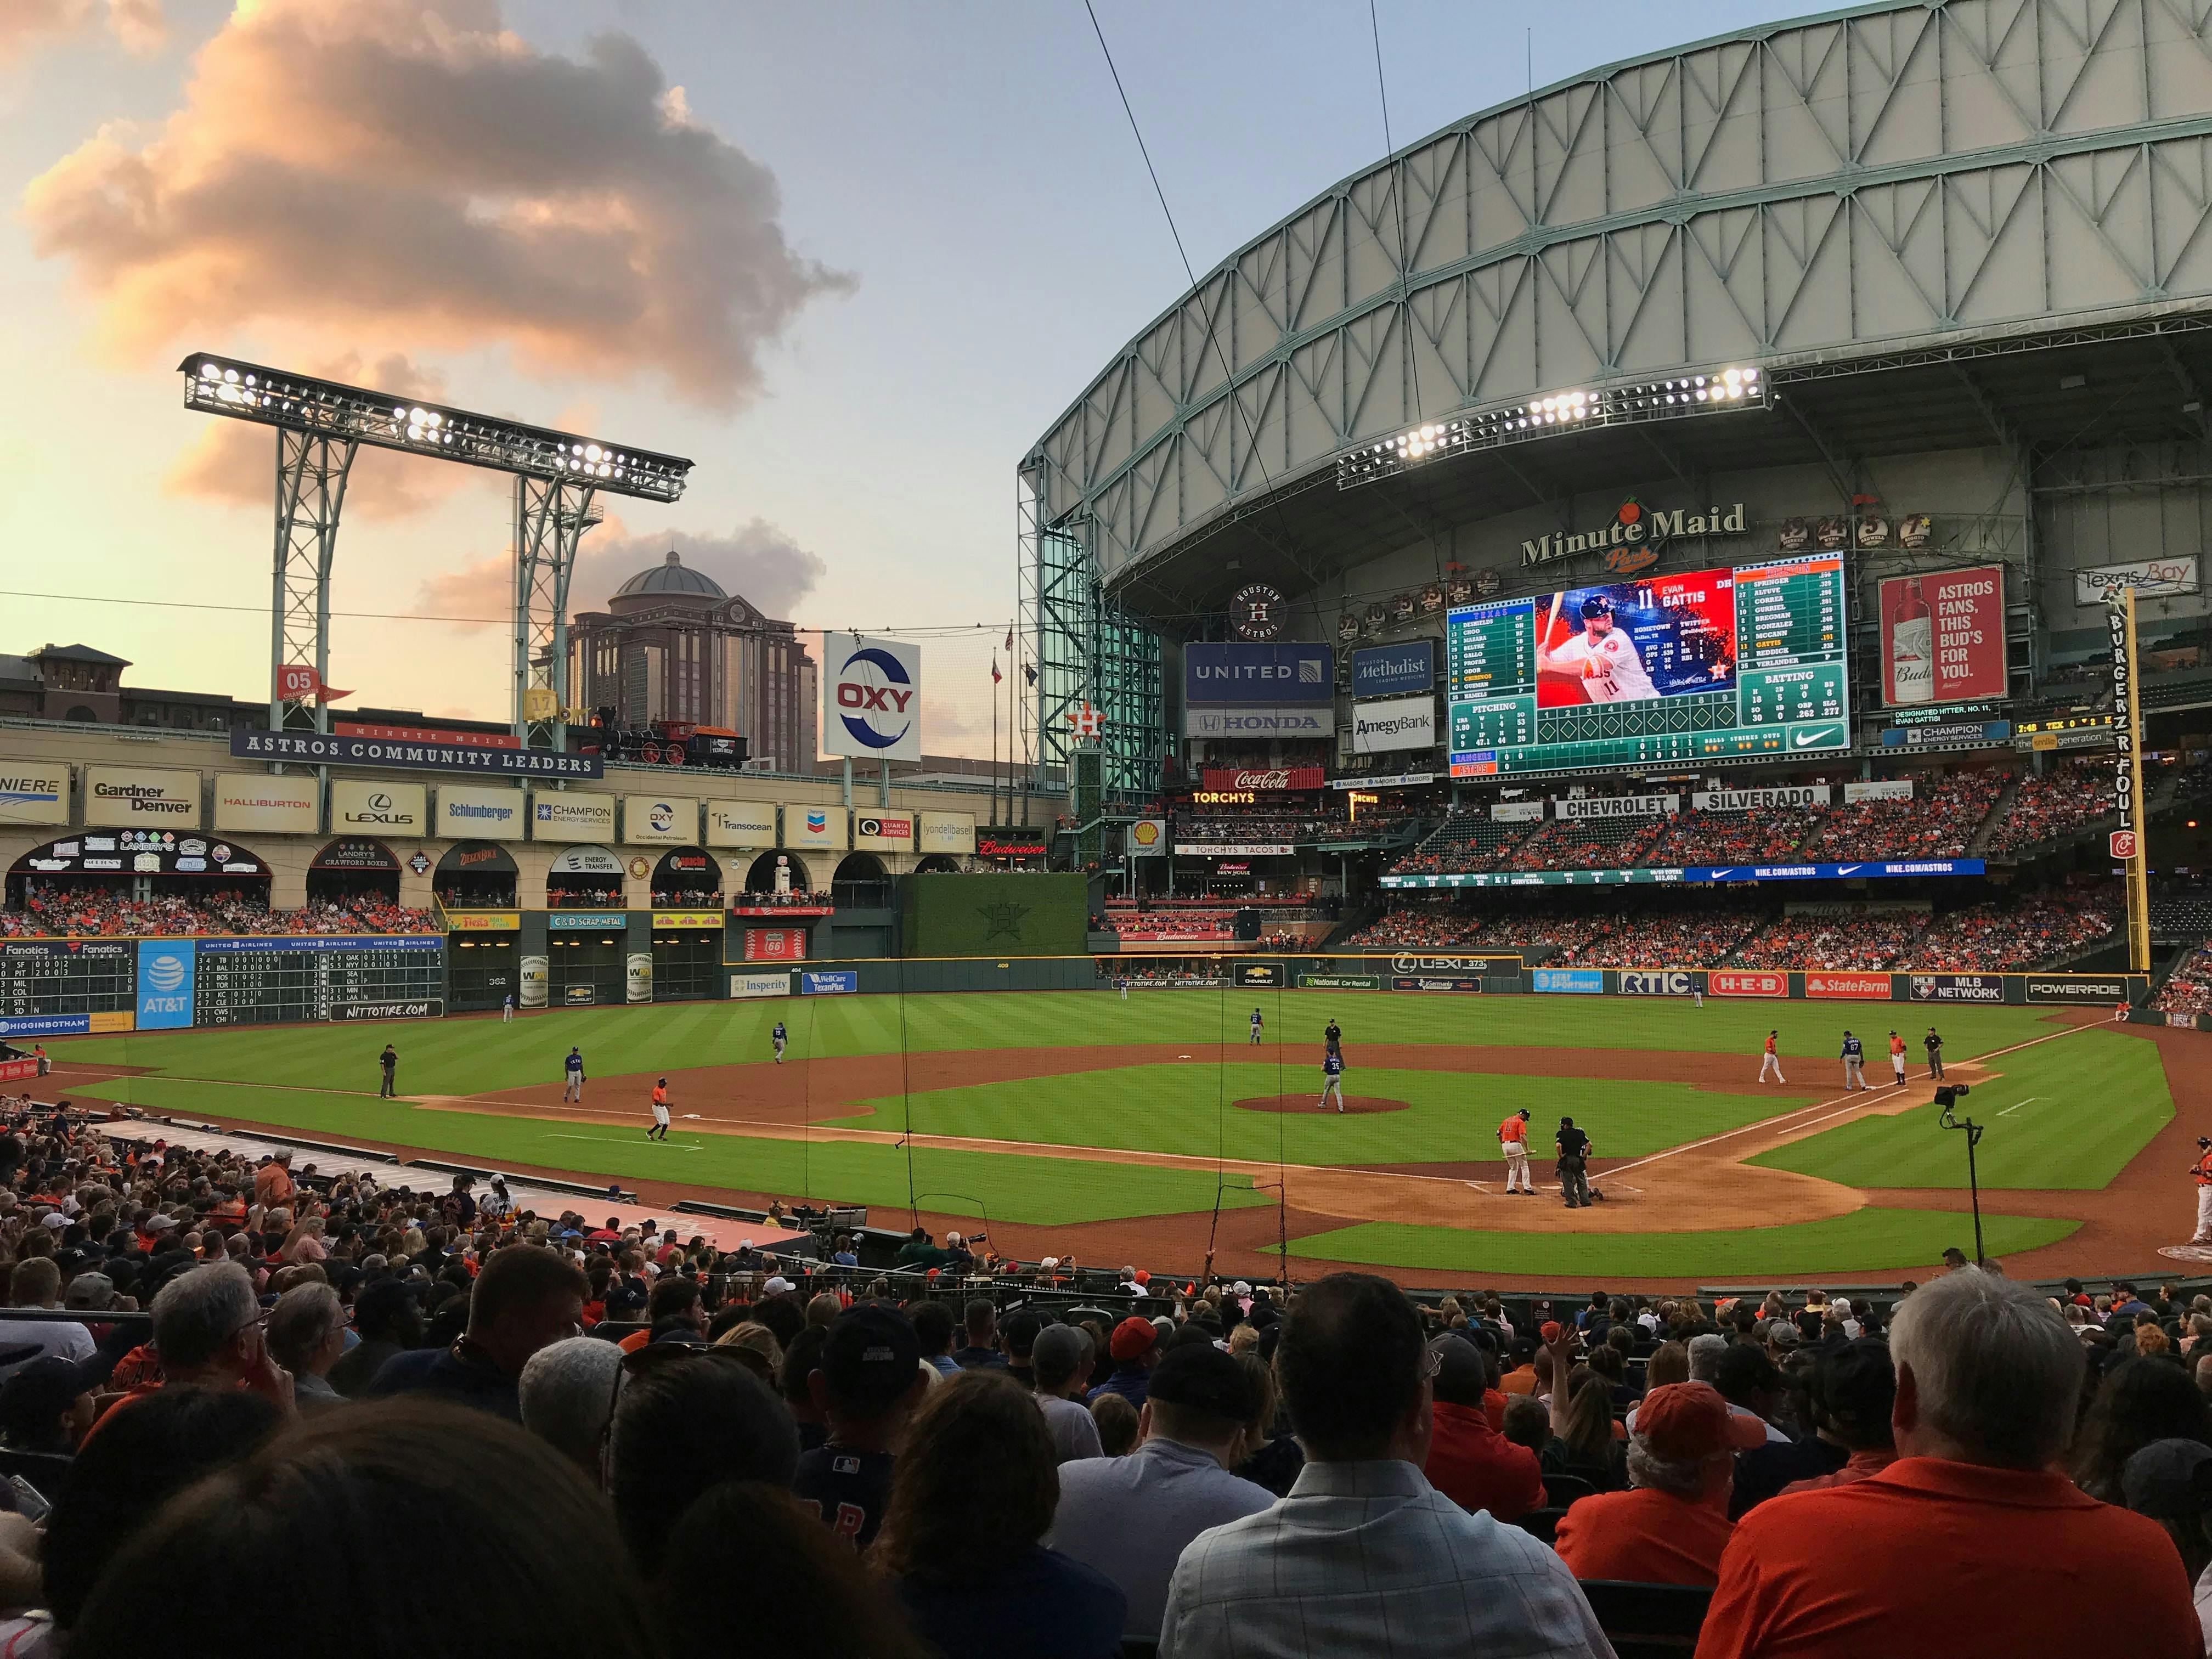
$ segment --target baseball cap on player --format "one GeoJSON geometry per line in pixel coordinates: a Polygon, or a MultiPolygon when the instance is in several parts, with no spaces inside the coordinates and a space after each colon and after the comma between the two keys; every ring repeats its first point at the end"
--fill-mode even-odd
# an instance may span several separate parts
{"type": "Polygon", "coordinates": [[[1580,613],[1583,618],[1588,619],[1598,617],[1610,617],[1614,610],[1609,599],[1602,594],[1595,594],[1583,600],[1580,606],[1580,613]]]}
{"type": "Polygon", "coordinates": [[[1722,1395],[1709,1383],[1694,1382],[1664,1385],[1650,1391],[1638,1407],[1635,1431],[1653,1455],[1668,1462],[1693,1462],[1721,1452],[1753,1448],[1765,1443],[1765,1425],[1756,1417],[1735,1415],[1722,1395]]]}

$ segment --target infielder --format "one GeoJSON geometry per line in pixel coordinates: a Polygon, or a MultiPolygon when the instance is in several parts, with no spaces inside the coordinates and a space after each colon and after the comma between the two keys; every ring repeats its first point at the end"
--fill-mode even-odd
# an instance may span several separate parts
{"type": "Polygon", "coordinates": [[[563,1101],[580,1103],[582,1088],[585,1079],[584,1063],[579,1048],[573,1045],[564,1060],[565,1082],[563,1101]]]}
{"type": "Polygon", "coordinates": [[[1255,1006],[1249,1019],[1250,1034],[1249,1040],[1250,1046],[1262,1046],[1262,1016],[1260,1009],[1255,1006]]]}
{"type": "Polygon", "coordinates": [[[1759,1079],[1759,1083],[1766,1082],[1770,1070],[1776,1083],[1786,1083],[1779,1065],[1778,1048],[1778,1030],[1771,1030],[1764,1045],[1761,1069],[1759,1079]]]}
{"type": "Polygon", "coordinates": [[[1866,1090],[1863,1074],[1863,1043],[1847,1029],[1844,1033],[1841,1054],[1847,1091],[1866,1090]]]}
{"type": "Polygon", "coordinates": [[[780,1018],[772,1028],[771,1036],[775,1064],[781,1065],[783,1061],[787,1042],[787,1032],[784,1024],[780,1018]]]}
{"type": "Polygon", "coordinates": [[[1327,1110],[1332,1095],[1336,1099],[1336,1110],[1342,1114],[1345,1109],[1341,1082],[1345,1066],[1341,1052],[1333,1048],[1326,1055],[1323,1062],[1324,1085],[1318,1109],[1327,1110]]]}
{"type": "Polygon", "coordinates": [[[1906,1081],[1906,1046],[1899,1033],[1893,1030],[1889,1034],[1889,1050],[1895,1086],[1903,1087],[1906,1081]]]}
{"type": "Polygon", "coordinates": [[[2191,1172],[2197,1187],[2197,1217],[2195,1234],[2190,1242],[2195,1245],[2212,1245],[2212,1138],[2200,1136],[2197,1140],[2200,1154],[2191,1172]]]}
{"type": "Polygon", "coordinates": [[[1499,1127],[1498,1137],[1506,1167],[1505,1192],[1510,1194],[1518,1192],[1534,1196],[1535,1189],[1529,1172],[1527,1139],[1527,1127],[1531,1116],[1529,1109],[1524,1108],[1504,1120],[1499,1127]]]}
{"type": "Polygon", "coordinates": [[[651,1095],[651,1109],[654,1125],[646,1132],[646,1139],[665,1140],[670,1125],[669,1093],[665,1076],[658,1079],[651,1095]]]}

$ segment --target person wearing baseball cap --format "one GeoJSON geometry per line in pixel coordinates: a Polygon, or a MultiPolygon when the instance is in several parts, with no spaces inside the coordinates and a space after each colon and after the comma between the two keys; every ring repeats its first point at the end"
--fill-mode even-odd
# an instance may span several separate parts
{"type": "Polygon", "coordinates": [[[889,1503],[897,1446],[927,1386],[920,1341],[906,1316],[884,1304],[866,1303],[847,1310],[830,1326],[818,1365],[807,1377],[809,1394],[829,1426],[827,1443],[801,1455],[792,1487],[795,1497],[815,1506],[823,1521],[860,1549],[872,1543],[889,1503]]]}
{"type": "Polygon", "coordinates": [[[1487,1367],[1475,1342],[1456,1331],[1437,1337],[1428,1345],[1436,1362],[1431,1437],[1425,1472],[1431,1485],[1469,1512],[1486,1510],[1496,1520],[1509,1522],[1545,1504],[1546,1493],[1536,1454],[1507,1440],[1492,1427],[1486,1407],[1487,1367]]]}
{"type": "Polygon", "coordinates": [[[1158,1641],[1169,1582],[1184,1547],[1202,1531],[1270,1509],[1275,1498],[1267,1489],[1229,1472],[1240,1453],[1243,1426],[1253,1409],[1250,1387],[1240,1362],[1209,1342],[1190,1342],[1167,1350],[1150,1373],[1148,1394],[1139,1413],[1139,1446],[1128,1457],[1086,1459],[1060,1466],[1060,1503],[1044,1544],[1108,1576],[1128,1599],[1126,1637],[1148,1644],[1158,1641]]]}
{"type": "Polygon", "coordinates": [[[1117,1394],[1127,1399],[1132,1406],[1141,1409],[1148,1395],[1151,1374],[1158,1355],[1158,1328],[1148,1320],[1131,1315],[1115,1326],[1109,1338],[1109,1352],[1115,1366],[1106,1380],[1091,1390],[1087,1399],[1094,1404],[1103,1394],[1117,1394]]]}
{"type": "Polygon", "coordinates": [[[1711,1587],[1717,1582],[1722,1555],[1734,1530],[1727,1514],[1736,1452],[1765,1444],[1764,1425],[1733,1413],[1719,1392],[1705,1382],[1684,1382],[1656,1388],[1641,1401],[1626,1452],[1632,1490],[1583,1498],[1568,1510],[1559,1523],[1555,1548],[1577,1578],[1711,1587]]]}

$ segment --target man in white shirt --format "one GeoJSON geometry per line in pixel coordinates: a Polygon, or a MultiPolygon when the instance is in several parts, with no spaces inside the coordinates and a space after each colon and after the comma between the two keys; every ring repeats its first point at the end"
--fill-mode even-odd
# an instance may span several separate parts
{"type": "Polygon", "coordinates": [[[1096,1569],[1112,1579],[1129,1601],[1125,1635],[1147,1644],[1158,1641],[1168,1584],[1183,1548],[1201,1531],[1270,1509],[1276,1499],[1267,1489],[1229,1473],[1254,1405],[1240,1362],[1208,1342],[1189,1341],[1171,1348],[1154,1369],[1139,1425],[1140,1445],[1127,1458],[1098,1457],[1063,1463],[1059,1471],[1060,1498],[1045,1545],[1096,1569]]]}
{"type": "MultiPolygon", "coordinates": [[[[25,1353],[12,1364],[0,1365],[0,1380],[34,1358],[50,1355],[79,1362],[92,1358],[96,1347],[86,1326],[72,1322],[21,1321],[0,1318],[0,1348],[36,1344],[38,1352],[25,1353]]],[[[49,1257],[28,1257],[15,1265],[9,1278],[9,1306],[59,1311],[61,1283],[58,1266],[49,1257]]]]}
{"type": "Polygon", "coordinates": [[[1307,1462],[1288,1495],[1269,1510],[1202,1533],[1184,1550],[1170,1583],[1158,1650],[1162,1659],[1235,1653],[1241,1659],[1362,1654],[1544,1654],[1547,1659],[1609,1658],[1613,1651],[1581,1591],[1556,1554],[1522,1530],[1462,1510],[1425,1480],[1436,1359],[1425,1345],[1419,1320],[1401,1290],[1374,1275],[1340,1273],[1304,1289],[1285,1322],[1274,1363],[1307,1462]]]}
{"type": "Polygon", "coordinates": [[[1594,594],[1582,601],[1580,607],[1583,631],[1544,655],[1541,665],[1551,672],[1579,678],[1587,700],[1592,702],[1652,699],[1661,695],[1647,673],[1636,645],[1625,630],[1615,627],[1612,601],[1601,594],[1594,594]]]}

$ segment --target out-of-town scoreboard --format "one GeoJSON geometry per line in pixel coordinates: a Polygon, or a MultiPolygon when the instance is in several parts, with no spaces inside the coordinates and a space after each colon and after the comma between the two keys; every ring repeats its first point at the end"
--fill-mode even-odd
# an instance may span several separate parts
{"type": "Polygon", "coordinates": [[[337,935],[106,939],[0,939],[0,1036],[12,1039],[246,1024],[436,1017],[445,1010],[444,939],[434,935],[337,935]]]}

